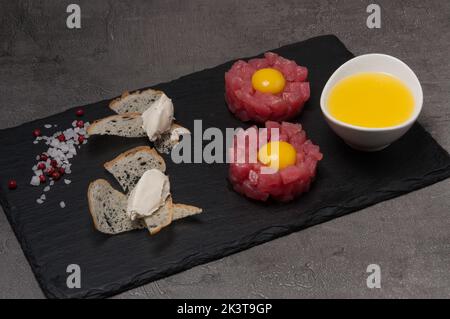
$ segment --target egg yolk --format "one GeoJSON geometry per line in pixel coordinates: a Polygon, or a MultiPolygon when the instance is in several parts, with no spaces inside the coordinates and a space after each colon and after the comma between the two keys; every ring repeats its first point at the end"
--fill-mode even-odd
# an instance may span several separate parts
{"type": "Polygon", "coordinates": [[[282,92],[285,86],[286,81],[282,73],[276,69],[270,68],[264,68],[255,72],[252,77],[252,85],[254,89],[264,93],[269,93],[276,94],[282,92]]]}
{"type": "Polygon", "coordinates": [[[282,141],[273,141],[275,142],[270,142],[261,147],[258,153],[258,160],[265,165],[277,170],[296,164],[296,156],[297,154],[295,148],[290,144],[286,142],[282,141]]]}

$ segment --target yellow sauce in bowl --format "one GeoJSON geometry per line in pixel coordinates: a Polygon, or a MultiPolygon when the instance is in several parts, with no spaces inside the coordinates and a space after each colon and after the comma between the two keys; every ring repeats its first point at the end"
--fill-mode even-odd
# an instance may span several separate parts
{"type": "Polygon", "coordinates": [[[365,72],[352,75],[341,80],[331,89],[327,102],[328,112],[336,119],[342,122],[352,125],[370,128],[382,128],[400,125],[405,122],[412,116],[414,108],[414,98],[411,91],[404,83],[394,76],[385,73],[371,72],[365,72]]]}

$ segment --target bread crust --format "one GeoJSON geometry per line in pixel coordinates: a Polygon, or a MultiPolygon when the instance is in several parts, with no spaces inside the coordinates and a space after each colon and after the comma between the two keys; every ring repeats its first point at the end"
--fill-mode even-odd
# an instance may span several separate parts
{"type": "Polygon", "coordinates": [[[101,232],[102,232],[99,228],[99,226],[97,222],[97,218],[94,216],[93,211],[93,200],[90,195],[91,193],[91,188],[93,188],[96,183],[100,183],[107,182],[103,179],[97,179],[89,184],[87,193],[88,203],[89,212],[93,222],[94,226],[95,229],[101,232]]]}
{"type": "Polygon", "coordinates": [[[152,91],[156,94],[163,94],[164,92],[159,90],[151,89],[147,89],[143,91],[137,90],[131,93],[128,91],[124,91],[121,96],[114,99],[109,103],[109,108],[113,111],[117,113],[117,111],[115,107],[116,104],[120,102],[125,98],[132,95],[138,95],[143,94],[148,91],[152,91]]]}
{"type": "MultiPolygon", "coordinates": [[[[129,91],[124,91],[121,95],[121,96],[114,99],[110,102],[108,107],[112,110],[115,111],[114,106],[116,104],[126,97],[130,95],[129,91]]],[[[140,91],[138,90],[131,94],[139,94],[140,91]]]]}
{"type": "Polygon", "coordinates": [[[146,152],[150,154],[155,158],[161,163],[162,163],[163,168],[162,172],[165,172],[166,168],[166,165],[164,160],[155,149],[154,149],[149,146],[139,146],[124,152],[120,154],[115,158],[113,160],[109,161],[104,164],[104,168],[108,170],[113,167],[116,163],[122,160],[123,158],[134,155],[139,152],[146,152]]]}

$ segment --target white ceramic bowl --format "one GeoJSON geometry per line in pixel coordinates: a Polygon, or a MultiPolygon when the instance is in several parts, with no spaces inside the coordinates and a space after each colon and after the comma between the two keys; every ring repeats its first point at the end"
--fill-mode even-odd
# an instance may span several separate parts
{"type": "Polygon", "coordinates": [[[422,88],[418,79],[414,72],[402,61],[392,56],[381,54],[368,54],[356,57],[348,61],[336,70],[330,78],[323,89],[320,102],[322,111],[329,125],[335,133],[339,136],[351,147],[359,150],[368,151],[377,151],[385,148],[405,134],[414,123],[418,117],[421,111],[423,102],[423,95],[422,88]],[[328,111],[327,104],[328,97],[331,90],[340,80],[351,75],[363,72],[380,72],[387,73],[396,77],[402,81],[412,92],[415,102],[413,114],[407,121],[400,125],[383,128],[367,128],[348,124],[338,120],[331,115],[328,111]]]}

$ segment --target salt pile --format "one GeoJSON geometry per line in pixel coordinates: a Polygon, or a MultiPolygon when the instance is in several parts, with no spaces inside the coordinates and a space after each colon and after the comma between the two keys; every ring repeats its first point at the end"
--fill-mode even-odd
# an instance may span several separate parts
{"type": "MultiPolygon", "coordinates": [[[[44,188],[44,192],[50,191],[50,187],[64,175],[71,174],[71,169],[72,165],[71,160],[77,155],[77,151],[82,145],[87,143],[88,136],[87,129],[89,126],[89,122],[84,122],[80,120],[73,121],[72,127],[62,131],[58,131],[50,136],[46,136],[42,135],[40,130],[36,129],[33,133],[36,137],[33,143],[36,144],[43,142],[48,146],[47,150],[40,155],[36,156],[37,164],[32,167],[33,175],[30,182],[31,185],[36,187],[46,183],[48,178],[51,182],[44,188]]],[[[44,194],[35,201],[41,205],[46,199],[46,195],[44,194]]],[[[47,130],[53,127],[57,127],[57,125],[45,124],[44,126],[47,130]]],[[[65,178],[63,183],[68,186],[72,180],[65,178]]],[[[61,208],[65,207],[63,200],[60,204],[61,208]]],[[[79,116],[79,110],[76,115],[79,116]]]]}

